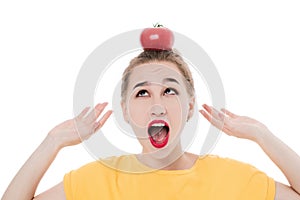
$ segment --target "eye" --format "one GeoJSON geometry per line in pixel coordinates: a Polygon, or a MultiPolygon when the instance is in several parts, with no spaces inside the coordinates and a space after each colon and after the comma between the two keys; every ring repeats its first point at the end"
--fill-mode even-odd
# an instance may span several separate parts
{"type": "Polygon", "coordinates": [[[149,94],[147,90],[141,90],[137,93],[136,97],[145,97],[149,96],[149,94]]]}
{"type": "Polygon", "coordinates": [[[177,90],[176,90],[172,88],[167,88],[164,92],[164,94],[171,95],[178,95],[178,94],[177,90]]]}

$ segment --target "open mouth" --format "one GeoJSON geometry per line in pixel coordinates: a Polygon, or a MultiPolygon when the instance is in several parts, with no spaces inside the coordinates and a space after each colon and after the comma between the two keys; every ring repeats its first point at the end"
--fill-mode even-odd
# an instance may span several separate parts
{"type": "Polygon", "coordinates": [[[161,148],[165,146],[168,142],[169,134],[169,126],[166,121],[160,120],[155,120],[151,122],[148,127],[148,133],[150,141],[153,146],[157,148],[161,148]]]}

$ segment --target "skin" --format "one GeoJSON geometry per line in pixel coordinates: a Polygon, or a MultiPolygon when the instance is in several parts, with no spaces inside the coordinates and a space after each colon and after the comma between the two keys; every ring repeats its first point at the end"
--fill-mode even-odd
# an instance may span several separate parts
{"type": "MultiPolygon", "coordinates": [[[[62,181],[42,194],[35,196],[36,189],[41,179],[61,149],[68,146],[72,146],[81,143],[82,139],[87,139],[104,125],[112,112],[111,109],[100,117],[107,103],[97,105],[90,112],[90,108],[85,108],[79,115],[56,126],[49,132],[44,140],[25,163],[16,175],[8,187],[1,200],[16,199],[22,200],[37,199],[56,199],[61,200],[66,199],[62,181]],[[80,136],[77,134],[79,129],[80,136]]],[[[294,200],[300,199],[300,175],[298,172],[300,168],[300,157],[272,133],[268,129],[265,125],[258,121],[249,117],[236,115],[229,111],[224,109],[220,111],[212,107],[205,104],[199,112],[213,125],[229,135],[243,139],[248,139],[258,144],[275,164],[279,167],[289,182],[290,186],[287,186],[280,183],[276,182],[276,193],[275,200],[285,199],[294,200]]],[[[184,117],[188,117],[192,112],[193,103],[192,98],[187,98],[183,100],[179,97],[172,101],[173,105],[185,104],[180,118],[172,118],[168,115],[170,111],[168,107],[164,104],[166,96],[161,96],[162,93],[153,92],[151,98],[154,96],[155,104],[161,106],[159,112],[163,110],[165,112],[164,117],[168,119],[173,126],[176,121],[182,123],[182,125],[174,128],[175,134],[171,137],[175,139],[185,122],[184,117]]],[[[192,166],[197,156],[192,154],[183,153],[180,158],[164,168],[170,170],[186,169],[192,166]]],[[[128,107],[134,100],[122,105],[125,119],[131,124],[138,119],[133,109],[132,112],[128,111],[132,106],[128,107]]],[[[146,117],[145,121],[136,121],[137,134],[144,134],[144,125],[150,120],[146,117]]],[[[143,152],[148,153],[153,151],[148,142],[141,141],[143,148],[143,152]]],[[[174,146],[172,151],[165,154],[166,158],[170,155],[177,151],[182,153],[178,148],[177,140],[173,139],[174,146]]],[[[159,84],[153,84],[149,87],[155,87],[159,92],[163,85],[159,84]]],[[[173,71],[171,63],[161,63],[169,66],[173,71]]],[[[155,113],[152,109],[148,109],[148,114],[155,113]]],[[[148,107],[153,108],[150,103],[148,107]]],[[[167,145],[165,149],[170,149],[167,145]]]]}
{"type": "Polygon", "coordinates": [[[126,102],[122,102],[123,113],[126,120],[131,126],[143,148],[142,154],[138,158],[152,167],[159,168],[166,166],[166,162],[173,161],[175,157],[179,157],[182,154],[180,142],[180,134],[185,125],[187,120],[193,114],[194,98],[189,96],[186,90],[183,77],[174,63],[161,63],[156,63],[144,64],[133,69],[130,76],[130,80],[128,85],[126,102]],[[163,120],[167,122],[170,128],[168,144],[164,148],[160,149],[153,147],[148,138],[148,124],[154,120],[163,120]],[[142,155],[147,155],[142,158],[142,155]]]}

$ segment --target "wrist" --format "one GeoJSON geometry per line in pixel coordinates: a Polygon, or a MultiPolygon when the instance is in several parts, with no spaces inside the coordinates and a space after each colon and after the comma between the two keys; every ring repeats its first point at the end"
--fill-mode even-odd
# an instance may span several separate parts
{"type": "Polygon", "coordinates": [[[269,139],[273,136],[272,132],[267,128],[265,127],[259,131],[258,132],[257,136],[255,140],[255,141],[259,146],[263,146],[265,143],[265,142],[271,140],[269,139]]]}
{"type": "Polygon", "coordinates": [[[59,151],[64,147],[61,141],[50,132],[46,137],[44,141],[47,145],[51,146],[51,148],[54,148],[52,149],[58,152],[59,151]]]}

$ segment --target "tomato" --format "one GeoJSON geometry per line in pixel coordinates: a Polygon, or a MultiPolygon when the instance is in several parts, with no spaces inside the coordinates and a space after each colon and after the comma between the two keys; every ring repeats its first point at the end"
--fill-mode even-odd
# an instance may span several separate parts
{"type": "Polygon", "coordinates": [[[160,25],[159,26],[151,28],[147,28],[143,30],[140,37],[140,41],[144,50],[152,49],[155,50],[171,50],[174,42],[174,36],[171,30],[160,25]]]}

